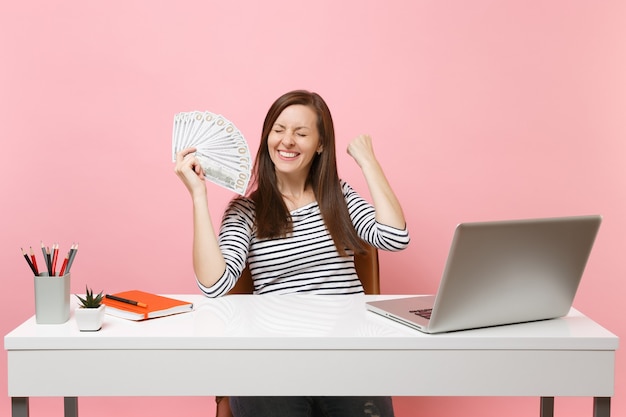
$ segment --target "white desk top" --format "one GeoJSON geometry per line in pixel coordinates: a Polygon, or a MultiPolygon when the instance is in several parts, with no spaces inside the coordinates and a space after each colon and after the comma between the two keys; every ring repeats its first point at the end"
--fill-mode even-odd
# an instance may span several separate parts
{"type": "Polygon", "coordinates": [[[32,317],[5,336],[5,350],[101,349],[349,349],[440,350],[453,349],[476,350],[486,349],[581,350],[617,350],[619,338],[573,308],[565,318],[435,335],[427,335],[367,311],[363,305],[366,300],[389,298],[399,296],[310,296],[234,295],[213,299],[198,295],[169,295],[195,303],[193,312],[139,322],[130,321],[107,315],[102,329],[97,332],[79,332],[72,315],[68,322],[60,325],[37,325],[32,317]]]}

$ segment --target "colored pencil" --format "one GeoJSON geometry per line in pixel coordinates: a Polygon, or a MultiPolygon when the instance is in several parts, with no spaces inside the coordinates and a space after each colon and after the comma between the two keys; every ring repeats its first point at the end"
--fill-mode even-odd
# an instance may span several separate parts
{"type": "Polygon", "coordinates": [[[46,253],[46,248],[44,245],[43,241],[41,241],[41,249],[43,254],[44,260],[44,262],[48,271],[49,274],[50,272],[50,266],[48,262],[47,251],[46,253]]]}
{"type": "Polygon", "coordinates": [[[37,264],[35,255],[31,245],[30,250],[30,254],[31,260],[35,269],[36,273],[36,275],[39,275],[39,269],[37,264]]]}
{"type": "Polygon", "coordinates": [[[52,265],[51,255],[50,248],[48,247],[46,247],[46,256],[48,271],[49,276],[53,276],[52,265]]]}
{"type": "Polygon", "coordinates": [[[63,262],[61,268],[59,275],[60,276],[64,276],[65,271],[68,263],[69,255],[69,251],[68,253],[65,257],[63,262]]]}
{"type": "Polygon", "coordinates": [[[34,274],[37,275],[39,275],[38,274],[31,260],[26,252],[21,248],[20,248],[24,257],[29,265],[29,266],[34,274]]]}
{"type": "Polygon", "coordinates": [[[148,305],[142,302],[137,301],[124,298],[108,294],[105,295],[106,298],[129,304],[134,305],[145,308],[149,307],[148,306],[148,305]]]}
{"type": "Polygon", "coordinates": [[[58,255],[59,249],[58,251],[59,244],[57,243],[52,245],[52,276],[56,275],[56,267],[58,255]]]}
{"type": "Polygon", "coordinates": [[[70,250],[69,258],[68,260],[68,264],[66,268],[66,272],[69,273],[78,249],[78,243],[74,244],[73,244],[70,250]]]}

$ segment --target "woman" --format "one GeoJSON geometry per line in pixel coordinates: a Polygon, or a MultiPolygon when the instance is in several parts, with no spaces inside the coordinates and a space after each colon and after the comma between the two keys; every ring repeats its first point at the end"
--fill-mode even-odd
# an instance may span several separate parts
{"type": "MultiPolygon", "coordinates": [[[[354,253],[363,249],[364,241],[380,249],[395,251],[404,249],[410,241],[402,209],[374,154],[371,138],[367,135],[358,136],[348,145],[348,151],[363,171],[373,202],[372,206],[362,198],[345,182],[339,179],[337,170],[334,129],[331,114],[324,100],[316,93],[299,90],[282,95],[271,106],[265,119],[254,168],[254,187],[249,196],[234,199],[224,214],[219,236],[215,235],[208,207],[206,190],[202,169],[193,155],[195,148],[178,152],[175,170],[192,196],[194,222],[193,265],[199,287],[209,297],[224,295],[232,288],[247,263],[250,268],[256,294],[274,293],[283,294],[302,292],[313,294],[352,294],[364,292],[354,268],[354,253]]],[[[309,415],[313,409],[332,416],[393,415],[390,398],[301,397],[273,398],[230,397],[235,416],[309,415]]]]}

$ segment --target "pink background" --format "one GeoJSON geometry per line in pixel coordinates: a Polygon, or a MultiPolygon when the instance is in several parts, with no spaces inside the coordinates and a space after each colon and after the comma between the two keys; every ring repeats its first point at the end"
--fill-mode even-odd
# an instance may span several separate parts
{"type": "MultiPolygon", "coordinates": [[[[191,206],[187,192],[175,176],[170,156],[173,114],[181,111],[210,110],[225,115],[243,131],[255,153],[262,120],[271,102],[284,92],[300,87],[317,91],[327,100],[336,121],[341,175],[367,197],[366,186],[355,163],[344,152],[349,140],[359,133],[371,133],[380,159],[404,206],[413,240],[406,252],[381,255],[384,293],[409,294],[435,292],[455,224],[465,221],[602,213],[604,221],[574,306],[620,336],[626,331],[623,312],[615,313],[624,303],[626,211],[624,158],[626,151],[626,3],[621,1],[582,1],[420,0],[295,2],[291,0],[247,1],[23,1],[5,1],[0,8],[0,119],[3,160],[0,166],[0,190],[2,198],[0,253],[5,291],[0,292],[0,333],[5,334],[34,313],[33,283],[19,248],[58,242],[64,252],[75,240],[81,247],[72,272],[72,292],[83,292],[86,284],[110,292],[135,288],[164,293],[197,293],[190,262],[191,206]]],[[[502,415],[535,415],[539,404],[536,398],[395,398],[397,416],[502,415]]],[[[79,401],[82,415],[92,415],[212,416],[212,398],[89,398],[79,401]]],[[[589,416],[591,399],[565,398],[556,400],[557,415],[589,416]]],[[[623,353],[619,350],[613,416],[626,415],[623,353]]],[[[36,398],[31,400],[32,416],[61,415],[62,399],[36,398]]],[[[210,203],[216,221],[232,194],[210,184],[210,203]]],[[[9,414],[10,398],[0,395],[0,414],[9,414]]],[[[99,371],[96,363],[93,370],[67,369],[79,378],[99,371]]],[[[0,374],[6,374],[6,355],[0,356],[0,374]]],[[[0,392],[6,393],[6,378],[0,378],[0,392]]]]}

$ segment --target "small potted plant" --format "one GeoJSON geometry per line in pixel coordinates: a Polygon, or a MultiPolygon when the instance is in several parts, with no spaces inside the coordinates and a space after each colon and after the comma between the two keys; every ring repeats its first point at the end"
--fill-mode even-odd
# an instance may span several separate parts
{"type": "Polygon", "coordinates": [[[94,296],[93,290],[89,289],[86,285],[86,293],[84,298],[76,294],[76,296],[80,302],[79,308],[75,309],[75,317],[77,325],[80,331],[97,331],[101,329],[104,318],[105,306],[102,302],[103,296],[102,290],[99,294],[94,296]]]}

